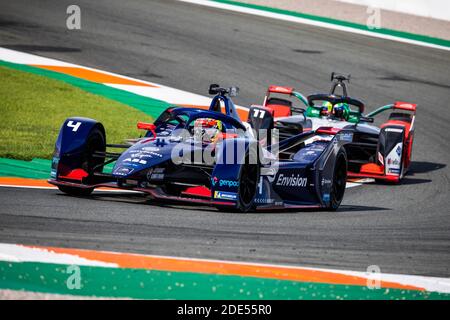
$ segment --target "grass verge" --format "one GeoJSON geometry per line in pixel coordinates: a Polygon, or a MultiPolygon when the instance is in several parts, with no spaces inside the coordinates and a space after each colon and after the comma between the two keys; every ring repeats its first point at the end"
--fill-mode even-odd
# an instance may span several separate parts
{"type": "Polygon", "coordinates": [[[142,112],[124,104],[87,92],[61,81],[5,67],[0,65],[0,112],[2,120],[0,124],[0,157],[28,160],[35,158],[50,159],[60,127],[66,118],[72,116],[81,116],[96,119],[103,123],[106,130],[108,143],[121,143],[123,139],[135,137],[139,135],[136,125],[137,121],[152,121],[150,117],[142,112]]]}

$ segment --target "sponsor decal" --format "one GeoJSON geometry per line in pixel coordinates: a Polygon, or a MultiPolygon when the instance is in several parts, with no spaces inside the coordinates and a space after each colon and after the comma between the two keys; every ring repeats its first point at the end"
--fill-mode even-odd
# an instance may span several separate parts
{"type": "Polygon", "coordinates": [[[122,162],[130,162],[134,163],[145,164],[143,165],[147,164],[147,161],[145,160],[143,160],[139,158],[127,158],[122,162]]]}
{"type": "Polygon", "coordinates": [[[327,186],[332,184],[332,181],[330,179],[322,178],[321,183],[322,186],[328,185],[327,186]]]}
{"type": "Polygon", "coordinates": [[[145,151],[157,152],[161,150],[159,149],[161,148],[155,147],[148,146],[150,147],[143,147],[142,150],[145,151]]]}
{"type": "Polygon", "coordinates": [[[396,150],[397,155],[400,156],[401,154],[402,149],[400,145],[399,145],[396,150]]]}
{"type": "Polygon", "coordinates": [[[265,198],[256,198],[254,201],[255,203],[260,204],[271,204],[275,203],[275,199],[265,198]]]}
{"type": "MultiPolygon", "coordinates": [[[[147,159],[156,157],[161,158],[163,157],[163,155],[159,153],[151,151],[131,151],[132,162],[139,162],[134,160],[137,158],[142,159],[148,158],[147,159]]],[[[128,158],[123,161],[130,161],[129,158],[128,158]]]]}
{"type": "Polygon", "coordinates": [[[178,143],[182,141],[183,139],[183,137],[179,136],[173,136],[169,138],[169,141],[172,142],[178,143]]]}
{"type": "Polygon", "coordinates": [[[389,173],[396,174],[400,174],[400,169],[392,168],[391,167],[388,171],[389,173]]]}
{"type": "Polygon", "coordinates": [[[398,166],[400,163],[398,159],[392,159],[391,158],[387,159],[388,166],[389,165],[394,165],[398,166]]]}
{"type": "Polygon", "coordinates": [[[403,131],[402,129],[388,128],[386,128],[385,131],[388,132],[402,133],[403,131]]]}
{"type": "Polygon", "coordinates": [[[230,188],[235,187],[239,187],[239,181],[230,180],[220,179],[216,178],[218,177],[213,177],[211,180],[212,187],[217,185],[221,187],[224,186],[226,186],[230,188]]]}
{"type": "Polygon", "coordinates": [[[328,193],[324,194],[323,195],[323,201],[327,202],[330,201],[330,194],[328,193]]]}
{"type": "Polygon", "coordinates": [[[57,170],[60,158],[58,157],[53,157],[52,160],[51,170],[50,177],[52,178],[56,178],[57,174],[57,170]]]}
{"type": "Polygon", "coordinates": [[[135,169],[124,167],[120,167],[114,171],[114,173],[115,175],[124,176],[129,174],[135,169]]]}
{"type": "Polygon", "coordinates": [[[151,157],[157,157],[162,158],[163,156],[162,154],[154,152],[149,151],[147,152],[150,156],[151,157]]]}
{"type": "Polygon", "coordinates": [[[289,176],[285,176],[284,174],[279,174],[276,184],[277,186],[290,187],[306,187],[307,185],[307,178],[300,175],[299,174],[295,175],[293,174],[289,176]]]}
{"type": "Polygon", "coordinates": [[[237,195],[236,193],[226,192],[219,191],[215,191],[214,196],[214,198],[218,199],[229,200],[235,200],[237,199],[237,195]]]}
{"type": "Polygon", "coordinates": [[[338,137],[339,140],[342,141],[352,142],[353,140],[353,133],[341,133],[343,134],[339,134],[338,137]]]}

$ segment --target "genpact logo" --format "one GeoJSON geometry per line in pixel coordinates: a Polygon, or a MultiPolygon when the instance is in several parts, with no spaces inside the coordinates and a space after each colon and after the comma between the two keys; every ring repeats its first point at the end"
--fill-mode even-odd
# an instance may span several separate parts
{"type": "Polygon", "coordinates": [[[239,183],[238,181],[228,180],[220,180],[219,182],[219,186],[226,186],[230,188],[233,187],[239,187],[239,183]]]}
{"type": "Polygon", "coordinates": [[[211,177],[211,182],[212,186],[216,186],[217,184],[218,183],[220,187],[225,186],[230,187],[228,188],[235,187],[239,187],[239,182],[237,181],[220,179],[220,181],[217,177],[213,177],[212,179],[211,177]]]}

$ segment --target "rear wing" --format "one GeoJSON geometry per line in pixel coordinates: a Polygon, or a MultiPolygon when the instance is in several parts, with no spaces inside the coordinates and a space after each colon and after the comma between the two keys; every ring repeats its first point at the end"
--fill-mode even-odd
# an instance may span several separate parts
{"type": "Polygon", "coordinates": [[[373,117],[385,111],[390,110],[398,110],[407,111],[413,113],[414,116],[416,113],[417,104],[413,104],[411,103],[398,101],[393,104],[386,105],[379,108],[373,111],[366,115],[366,117],[373,117]]]}
{"type": "MultiPolygon", "coordinates": [[[[271,94],[276,94],[292,96],[296,98],[301,101],[304,106],[308,107],[308,100],[306,96],[297,91],[293,87],[270,85],[267,91],[262,105],[265,107],[270,107],[270,98],[271,94]]],[[[286,100],[286,105],[278,105],[274,106],[275,116],[277,117],[278,109],[288,108],[292,111],[303,113],[305,110],[301,108],[296,108],[292,106],[290,101],[286,100]]]]}
{"type": "Polygon", "coordinates": [[[295,88],[282,86],[270,85],[268,89],[268,93],[288,94],[291,95],[294,91],[294,89],[295,88]]]}

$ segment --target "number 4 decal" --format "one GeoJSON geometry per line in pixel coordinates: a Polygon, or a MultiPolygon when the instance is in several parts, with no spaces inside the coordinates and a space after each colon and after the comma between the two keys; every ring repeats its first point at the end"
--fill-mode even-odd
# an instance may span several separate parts
{"type": "Polygon", "coordinates": [[[75,132],[78,130],[82,122],[78,122],[70,121],[67,123],[67,127],[73,128],[72,129],[72,131],[75,132]]]}
{"type": "Polygon", "coordinates": [[[252,115],[256,118],[258,118],[263,119],[266,111],[265,110],[255,109],[254,111],[254,115],[252,115]]]}

